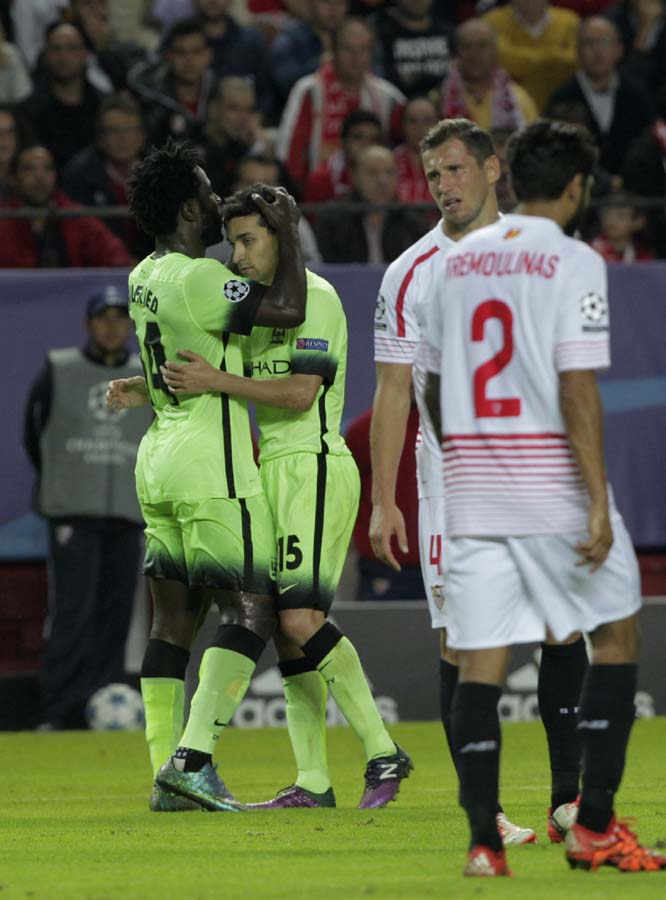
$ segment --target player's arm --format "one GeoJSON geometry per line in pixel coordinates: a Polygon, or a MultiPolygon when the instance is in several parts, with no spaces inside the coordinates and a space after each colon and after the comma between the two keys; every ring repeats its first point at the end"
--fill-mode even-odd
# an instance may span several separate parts
{"type": "Polygon", "coordinates": [[[123,409],[138,408],[151,404],[146,379],[142,376],[135,376],[125,379],[117,379],[109,381],[106,396],[106,402],[108,407],[115,411],[119,411],[123,409]]]}
{"type": "Polygon", "coordinates": [[[267,202],[258,194],[253,194],[253,199],[268,223],[276,232],[278,240],[278,264],[274,280],[263,296],[256,313],[253,324],[261,326],[282,327],[288,329],[297,327],[305,321],[307,288],[305,270],[298,233],[298,224],[300,213],[293,198],[282,188],[277,188],[275,202],[267,202]]]}
{"type": "Polygon", "coordinates": [[[411,402],[412,364],[376,363],[377,384],[374,398],[370,432],[370,441],[372,472],[372,511],[369,529],[369,535],[373,551],[379,559],[397,571],[401,568],[391,549],[391,539],[395,533],[401,552],[408,553],[408,547],[404,517],[395,502],[395,491],[398,470],[403,449],[411,402]]]}
{"type": "Polygon", "coordinates": [[[606,559],[614,540],[610,521],[603,446],[603,412],[595,372],[591,370],[566,370],[559,373],[559,393],[560,405],[571,449],[577,461],[590,498],[588,517],[589,538],[579,543],[576,548],[581,557],[579,565],[591,564],[591,571],[596,570],[606,559]]]}
{"type": "Polygon", "coordinates": [[[309,374],[295,374],[283,378],[269,379],[255,379],[234,375],[217,369],[201,356],[190,351],[178,351],[178,357],[189,362],[185,365],[167,361],[161,369],[162,377],[173,394],[193,394],[207,392],[226,393],[262,405],[301,411],[307,411],[313,404],[323,380],[321,376],[309,374]]]}

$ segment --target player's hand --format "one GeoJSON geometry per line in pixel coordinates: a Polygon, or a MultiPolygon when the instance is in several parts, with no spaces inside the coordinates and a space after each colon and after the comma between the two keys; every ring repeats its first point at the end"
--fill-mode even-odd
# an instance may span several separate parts
{"type": "Polygon", "coordinates": [[[271,202],[267,201],[257,193],[253,194],[252,198],[271,227],[278,231],[286,227],[295,226],[300,218],[300,211],[293,197],[282,187],[276,187],[275,192],[275,199],[271,202]]]}
{"type": "Polygon", "coordinates": [[[188,362],[186,366],[168,360],[160,369],[161,374],[170,391],[174,394],[195,394],[220,390],[219,379],[223,374],[200,355],[187,350],[177,352],[177,357],[188,362]]]}
{"type": "Polygon", "coordinates": [[[397,506],[393,505],[387,508],[379,506],[373,506],[369,529],[369,537],[373,551],[378,559],[388,565],[396,571],[401,571],[401,567],[394,555],[391,546],[391,537],[395,535],[401,552],[408,553],[408,546],[405,523],[403,515],[397,506]]]}
{"type": "Polygon", "coordinates": [[[113,380],[109,382],[105,398],[108,407],[117,412],[124,409],[137,408],[150,404],[149,397],[145,379],[141,375],[129,378],[113,380]]]}
{"type": "Polygon", "coordinates": [[[588,526],[589,536],[587,540],[578,543],[575,548],[580,557],[576,565],[581,566],[590,565],[590,571],[594,572],[601,566],[608,556],[613,542],[613,535],[608,508],[608,503],[605,501],[591,504],[588,515],[588,526]]]}

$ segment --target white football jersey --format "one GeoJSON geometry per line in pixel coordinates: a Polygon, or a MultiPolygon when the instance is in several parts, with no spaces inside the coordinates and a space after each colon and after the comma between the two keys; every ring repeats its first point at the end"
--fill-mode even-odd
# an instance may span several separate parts
{"type": "Polygon", "coordinates": [[[412,365],[414,391],[421,423],[417,434],[416,450],[418,498],[443,496],[441,445],[431,425],[425,406],[424,396],[426,375],[424,338],[427,312],[430,302],[434,283],[441,277],[442,257],[455,243],[444,234],[441,219],[434,228],[404,252],[387,268],[382,281],[376,307],[374,329],[375,362],[407,364],[412,365]]]}
{"type": "Polygon", "coordinates": [[[606,368],[610,361],[606,269],[602,258],[586,244],[566,237],[555,221],[540,217],[509,215],[497,223],[469,234],[445,255],[428,314],[427,368],[441,375],[441,410],[446,529],[449,536],[497,536],[560,533],[587,529],[588,494],[570,448],[560,407],[558,373],[565,370],[606,368]]]}

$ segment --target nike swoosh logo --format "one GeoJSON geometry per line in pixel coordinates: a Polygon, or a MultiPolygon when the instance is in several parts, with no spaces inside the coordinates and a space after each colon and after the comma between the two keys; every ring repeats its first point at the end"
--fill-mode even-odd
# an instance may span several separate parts
{"type": "Polygon", "coordinates": [[[295,583],[280,589],[280,595],[284,594],[285,593],[293,588],[298,586],[298,583],[295,583]]]}
{"type": "Polygon", "coordinates": [[[225,727],[227,723],[223,722],[221,722],[217,719],[215,719],[214,724],[216,726],[221,727],[225,727]]]}

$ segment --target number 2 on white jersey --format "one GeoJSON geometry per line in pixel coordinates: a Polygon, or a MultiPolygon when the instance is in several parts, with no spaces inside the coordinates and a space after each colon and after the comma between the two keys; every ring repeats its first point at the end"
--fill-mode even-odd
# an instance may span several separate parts
{"type": "Polygon", "coordinates": [[[475,418],[519,416],[521,411],[521,398],[489,398],[486,394],[487,383],[502,371],[509,363],[513,355],[513,315],[510,307],[504,301],[497,299],[488,299],[477,306],[472,317],[471,330],[471,338],[473,342],[483,341],[486,322],[493,319],[500,320],[503,332],[503,346],[493,357],[482,364],[474,371],[473,386],[475,418]]]}

